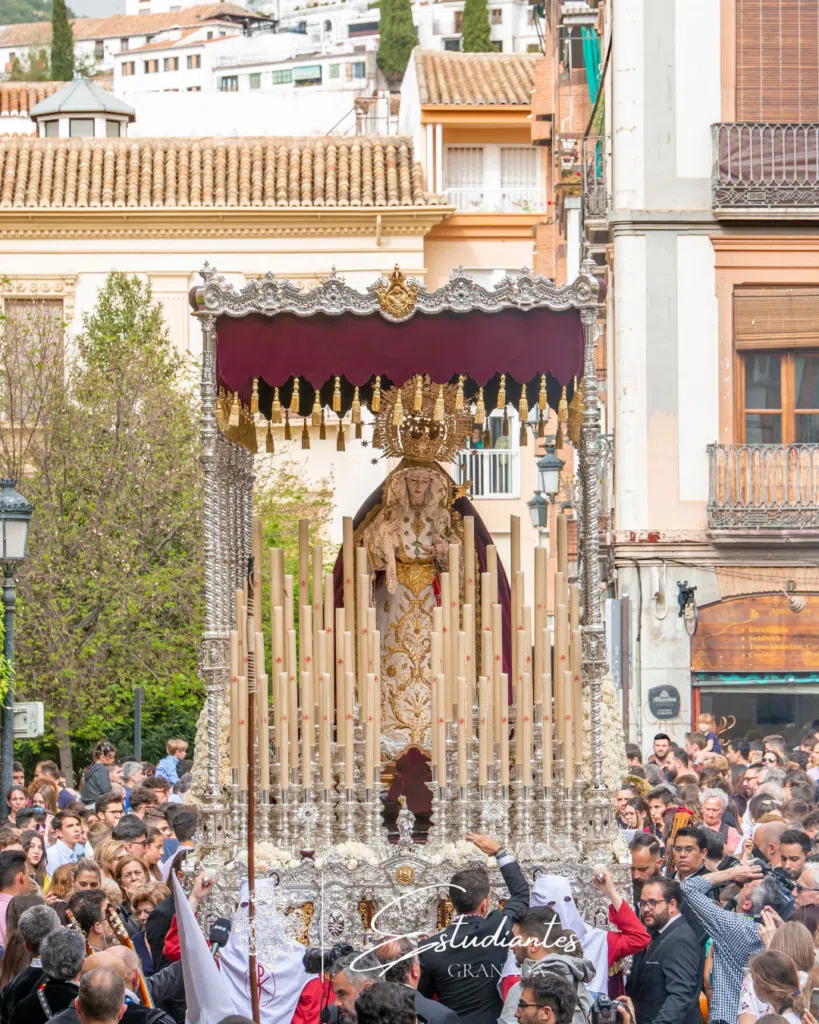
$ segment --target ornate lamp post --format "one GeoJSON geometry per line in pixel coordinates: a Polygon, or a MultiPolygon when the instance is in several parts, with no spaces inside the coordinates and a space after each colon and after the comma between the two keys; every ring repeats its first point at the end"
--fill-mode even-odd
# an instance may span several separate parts
{"type": "Polygon", "coordinates": [[[537,460],[537,485],[534,497],[527,503],[533,526],[538,531],[538,544],[548,532],[549,520],[549,502],[554,502],[559,491],[560,485],[560,474],[565,463],[550,449],[545,454],[537,460]]]}
{"type": "Polygon", "coordinates": [[[14,636],[13,628],[16,597],[15,571],[27,556],[29,527],[33,506],[15,490],[16,479],[1,479],[0,484],[0,564],[3,574],[4,640],[4,655],[12,671],[3,704],[2,731],[2,793],[6,793],[12,784],[14,719],[13,715],[14,699],[13,670],[14,636]]]}

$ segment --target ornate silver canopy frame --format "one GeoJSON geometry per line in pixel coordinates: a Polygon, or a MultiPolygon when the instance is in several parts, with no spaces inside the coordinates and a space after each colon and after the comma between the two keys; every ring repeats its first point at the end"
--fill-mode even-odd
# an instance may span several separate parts
{"type": "Polygon", "coordinates": [[[220,737],[225,698],[229,688],[229,633],[235,625],[234,590],[240,586],[251,545],[253,470],[253,454],[227,438],[217,426],[217,320],[223,316],[236,318],[258,313],[269,318],[285,312],[306,318],[315,314],[379,316],[393,323],[407,322],[417,311],[429,314],[546,309],[557,312],[579,309],[584,336],[583,375],[583,410],[578,466],[581,485],[579,567],[584,609],[582,626],[583,684],[589,697],[591,724],[591,776],[583,808],[577,808],[583,851],[590,856],[606,855],[611,843],[612,813],[602,765],[601,681],[607,671],[606,644],[601,612],[598,548],[598,471],[603,453],[595,353],[598,334],[597,316],[599,287],[591,260],[583,261],[577,280],[561,288],[525,269],[489,290],[473,282],[461,268],[454,270],[450,282],[433,292],[414,279],[381,278],[362,294],[334,274],[312,290],[304,291],[286,280],[277,280],[271,273],[236,290],[206,264],[201,273],[203,283],[191,292],[191,303],[203,333],[201,440],[204,477],[204,530],[206,622],[201,641],[201,668],[207,692],[207,753],[202,845],[215,861],[223,859],[230,827],[225,795],[229,779],[220,737]]]}

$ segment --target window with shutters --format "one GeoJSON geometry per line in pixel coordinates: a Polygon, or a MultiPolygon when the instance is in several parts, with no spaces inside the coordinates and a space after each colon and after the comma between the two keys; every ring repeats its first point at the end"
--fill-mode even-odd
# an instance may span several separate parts
{"type": "Polygon", "coordinates": [[[738,288],[734,295],[734,336],[738,362],[738,385],[736,392],[740,398],[739,435],[742,442],[749,444],[819,443],[819,286],[770,287],[738,288]]]}
{"type": "Polygon", "coordinates": [[[736,0],[736,120],[740,122],[811,122],[819,120],[819,2],[815,0],[736,0]]]}

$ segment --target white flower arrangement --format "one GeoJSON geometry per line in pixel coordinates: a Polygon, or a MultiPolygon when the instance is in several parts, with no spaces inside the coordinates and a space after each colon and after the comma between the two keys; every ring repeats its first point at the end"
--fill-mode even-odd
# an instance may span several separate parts
{"type": "MultiPolygon", "coordinates": [[[[283,869],[297,867],[301,862],[300,858],[294,858],[291,852],[275,846],[268,842],[257,842],[255,846],[255,860],[257,869],[266,872],[277,869],[283,869]]],[[[247,850],[241,850],[237,855],[234,862],[243,865],[247,865],[247,850]]]]}
{"type": "Polygon", "coordinates": [[[488,867],[495,867],[498,861],[493,857],[488,857],[482,854],[473,843],[460,839],[453,843],[447,843],[440,847],[440,852],[436,852],[427,859],[434,865],[439,865],[445,862],[451,864],[456,868],[464,867],[469,863],[479,862],[484,864],[488,867]]]}
{"type": "Polygon", "coordinates": [[[380,862],[376,853],[368,845],[353,841],[346,842],[332,846],[321,855],[315,859],[315,866],[320,869],[330,863],[344,863],[349,870],[355,870],[361,862],[376,867],[380,862]]]}

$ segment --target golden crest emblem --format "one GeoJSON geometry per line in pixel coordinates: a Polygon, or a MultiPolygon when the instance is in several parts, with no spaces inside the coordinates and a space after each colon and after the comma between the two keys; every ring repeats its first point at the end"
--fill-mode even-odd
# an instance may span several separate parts
{"type": "Polygon", "coordinates": [[[400,865],[396,870],[395,876],[398,883],[402,885],[407,885],[412,884],[415,880],[416,874],[414,868],[410,865],[400,865]]]}
{"type": "Polygon", "coordinates": [[[408,281],[396,263],[393,271],[389,276],[387,285],[379,284],[376,288],[376,292],[382,311],[386,314],[397,319],[403,319],[411,314],[415,306],[418,290],[418,285],[408,281]]]}

